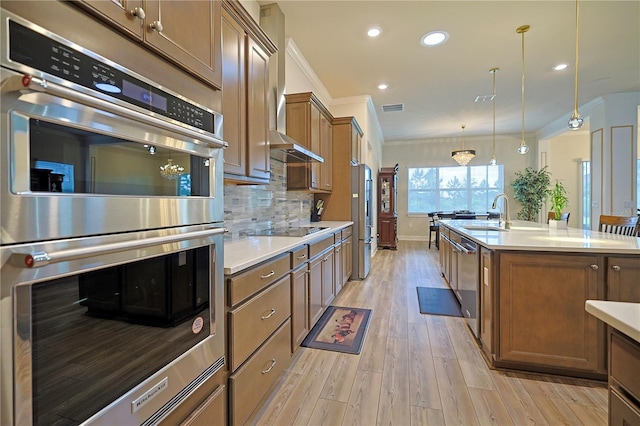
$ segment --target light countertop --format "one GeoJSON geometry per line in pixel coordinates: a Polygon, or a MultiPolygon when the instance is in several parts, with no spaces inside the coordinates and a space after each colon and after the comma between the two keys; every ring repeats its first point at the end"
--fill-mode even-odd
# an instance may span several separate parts
{"type": "Polygon", "coordinates": [[[303,244],[312,242],[332,234],[336,231],[353,224],[351,221],[323,221],[319,222],[313,222],[308,226],[315,227],[326,227],[328,228],[304,237],[264,236],[252,236],[230,241],[224,243],[224,274],[229,275],[234,274],[280,254],[300,246],[303,244]]]}
{"type": "Polygon", "coordinates": [[[476,229],[483,227],[498,228],[498,220],[441,220],[440,224],[450,228],[466,236],[489,249],[502,250],[550,251],[561,252],[588,252],[614,254],[636,254],[640,256],[640,238],[604,233],[576,228],[559,229],[551,228],[545,224],[517,220],[513,222],[510,230],[496,230],[476,229]]]}
{"type": "Polygon", "coordinates": [[[620,302],[596,300],[586,300],[585,305],[586,311],[602,321],[640,343],[640,303],[620,302]]]}

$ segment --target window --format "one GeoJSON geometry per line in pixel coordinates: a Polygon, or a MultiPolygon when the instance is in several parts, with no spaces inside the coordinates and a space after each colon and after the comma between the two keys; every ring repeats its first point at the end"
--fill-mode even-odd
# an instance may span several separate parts
{"type": "Polygon", "coordinates": [[[582,225],[584,229],[591,229],[591,184],[590,165],[590,161],[582,161],[581,166],[582,174],[582,225]]]}
{"type": "Polygon", "coordinates": [[[485,165],[464,167],[456,166],[450,167],[408,168],[408,214],[417,214],[438,211],[469,210],[476,212],[488,212],[495,196],[504,191],[504,169],[502,165],[493,166],[485,165]]]}

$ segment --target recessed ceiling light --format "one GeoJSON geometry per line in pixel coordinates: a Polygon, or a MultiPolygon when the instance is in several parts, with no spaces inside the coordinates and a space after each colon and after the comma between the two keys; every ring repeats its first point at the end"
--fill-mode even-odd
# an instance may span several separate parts
{"type": "Polygon", "coordinates": [[[562,63],[564,64],[559,64],[553,67],[554,70],[557,71],[563,70],[567,68],[568,66],[569,65],[562,63]]]}
{"type": "Polygon", "coordinates": [[[374,28],[370,28],[367,32],[367,35],[370,37],[378,37],[381,33],[381,29],[376,27],[372,27],[374,28]]]}
{"type": "Polygon", "coordinates": [[[420,40],[420,44],[427,46],[435,46],[443,43],[447,40],[449,36],[447,32],[443,31],[432,31],[422,36],[420,40]]]}
{"type": "Polygon", "coordinates": [[[386,84],[380,84],[379,86],[378,84],[378,89],[383,90],[384,90],[388,88],[388,85],[386,84]]]}

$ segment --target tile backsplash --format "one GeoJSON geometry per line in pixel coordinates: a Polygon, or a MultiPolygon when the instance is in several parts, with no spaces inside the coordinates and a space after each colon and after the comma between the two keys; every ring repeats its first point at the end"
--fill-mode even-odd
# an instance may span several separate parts
{"type": "Polygon", "coordinates": [[[273,228],[283,228],[291,226],[309,226],[311,210],[314,198],[312,193],[300,191],[287,191],[286,182],[286,164],[271,158],[271,177],[269,185],[224,185],[224,219],[227,230],[226,239],[234,239],[261,230],[273,228]]]}

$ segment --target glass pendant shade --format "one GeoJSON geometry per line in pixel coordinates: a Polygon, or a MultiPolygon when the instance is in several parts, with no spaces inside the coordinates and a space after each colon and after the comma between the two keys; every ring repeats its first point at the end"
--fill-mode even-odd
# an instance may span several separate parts
{"type": "Polygon", "coordinates": [[[492,157],[489,163],[489,164],[493,166],[497,165],[497,160],[494,155],[494,157],[492,157]]]}
{"type": "Polygon", "coordinates": [[[464,130],[466,126],[462,124],[462,147],[460,150],[456,150],[452,151],[452,158],[461,166],[466,166],[474,158],[476,154],[475,150],[465,149],[464,144],[464,130]]]}
{"type": "Polygon", "coordinates": [[[517,152],[520,154],[524,154],[528,153],[529,149],[528,144],[527,146],[524,142],[524,140],[518,148],[517,152]]]}
{"type": "Polygon", "coordinates": [[[575,115],[575,113],[573,114],[568,122],[568,127],[573,130],[576,130],[582,127],[584,121],[579,114],[575,115]]]}

